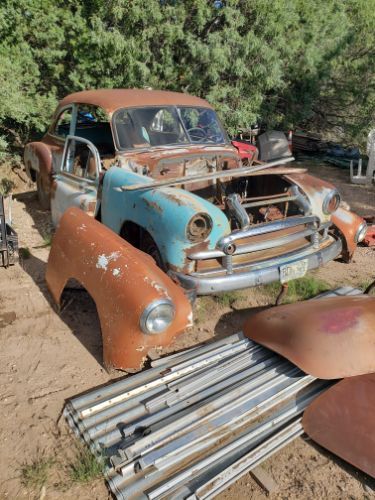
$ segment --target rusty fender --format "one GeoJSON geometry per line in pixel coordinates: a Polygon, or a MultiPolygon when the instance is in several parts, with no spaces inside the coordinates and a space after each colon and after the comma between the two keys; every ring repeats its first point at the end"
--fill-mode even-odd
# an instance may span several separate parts
{"type": "Polygon", "coordinates": [[[305,432],[317,443],[375,479],[375,435],[374,426],[375,404],[375,373],[342,380],[326,391],[311,403],[304,414],[302,422],[305,432]]]}
{"type": "Polygon", "coordinates": [[[348,377],[375,372],[375,297],[361,295],[357,296],[336,297],[303,302],[275,307],[253,315],[245,324],[244,331],[246,336],[287,358],[307,373],[321,379],[332,379],[348,377]]]}
{"type": "Polygon", "coordinates": [[[356,214],[341,207],[339,207],[332,215],[332,222],[337,228],[340,232],[344,239],[343,252],[342,258],[348,263],[352,259],[354,252],[357,246],[356,235],[358,230],[361,225],[365,222],[363,218],[356,214]]]}
{"type": "Polygon", "coordinates": [[[50,177],[52,165],[52,156],[51,151],[44,143],[40,142],[33,142],[26,145],[24,151],[24,163],[26,168],[26,172],[29,178],[33,181],[35,181],[35,172],[39,172],[42,177],[43,177],[44,185],[49,185],[50,181],[50,177]]]}
{"type": "Polygon", "coordinates": [[[150,348],[169,345],[177,334],[181,332],[190,324],[192,314],[191,307],[181,288],[173,282],[163,271],[158,268],[152,258],[132,246],[106,227],[77,208],[69,208],[61,219],[54,238],[47,266],[46,279],[48,287],[56,303],[59,304],[62,292],[68,280],[73,277],[85,288],[95,301],[101,325],[103,341],[103,356],[105,365],[121,369],[140,369],[150,348]],[[144,334],[140,325],[141,314],[154,301],[169,299],[175,306],[175,315],[171,324],[162,334],[144,334]]]}

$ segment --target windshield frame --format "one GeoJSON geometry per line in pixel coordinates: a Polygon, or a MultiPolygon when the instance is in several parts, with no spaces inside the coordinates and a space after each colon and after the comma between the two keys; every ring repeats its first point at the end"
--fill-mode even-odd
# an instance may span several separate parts
{"type": "Polygon", "coordinates": [[[129,106],[116,109],[111,118],[111,124],[116,150],[122,152],[141,152],[162,149],[168,149],[185,148],[193,146],[198,147],[216,147],[230,144],[230,139],[219,118],[215,110],[209,107],[189,105],[172,105],[164,104],[163,105],[129,106]],[[179,120],[180,125],[186,134],[188,141],[183,143],[181,142],[170,144],[136,148],[125,148],[120,145],[116,123],[116,116],[125,110],[144,109],[147,108],[169,109],[173,108],[179,120]],[[215,115],[218,125],[223,137],[223,142],[195,142],[191,141],[190,137],[180,113],[180,109],[184,108],[187,109],[194,108],[211,110],[215,115]]]}

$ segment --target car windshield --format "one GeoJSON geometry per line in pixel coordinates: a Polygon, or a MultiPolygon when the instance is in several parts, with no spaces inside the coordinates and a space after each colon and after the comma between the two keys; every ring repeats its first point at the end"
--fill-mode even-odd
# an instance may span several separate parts
{"type": "Polygon", "coordinates": [[[139,149],[172,145],[203,144],[217,144],[226,143],[228,139],[219,122],[215,112],[211,109],[195,107],[178,107],[170,106],[147,107],[121,109],[114,114],[114,124],[117,138],[120,149],[139,149]]]}

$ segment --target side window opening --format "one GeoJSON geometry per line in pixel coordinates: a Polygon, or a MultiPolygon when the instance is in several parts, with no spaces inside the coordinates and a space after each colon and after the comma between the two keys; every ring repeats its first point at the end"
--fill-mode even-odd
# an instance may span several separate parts
{"type": "Polygon", "coordinates": [[[72,108],[67,108],[61,112],[56,123],[54,130],[55,135],[62,137],[66,137],[69,134],[72,117],[72,108]]]}
{"type": "Polygon", "coordinates": [[[69,144],[65,165],[65,170],[75,176],[84,179],[95,181],[97,178],[97,170],[95,158],[87,144],[72,140],[69,144]]]}
{"type": "Polygon", "coordinates": [[[115,153],[115,150],[109,118],[106,112],[102,109],[96,106],[84,104],[78,104],[77,121],[75,135],[86,139],[93,143],[98,150],[101,157],[113,157],[115,153]]]}

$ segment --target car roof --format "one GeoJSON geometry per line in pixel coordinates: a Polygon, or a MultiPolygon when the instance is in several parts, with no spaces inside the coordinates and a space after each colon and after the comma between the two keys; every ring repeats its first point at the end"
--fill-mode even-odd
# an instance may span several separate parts
{"type": "Polygon", "coordinates": [[[183,93],[157,90],[137,89],[99,89],[95,90],[88,90],[74,93],[67,96],[60,102],[59,108],[63,107],[69,104],[75,103],[88,104],[100,107],[109,113],[111,113],[120,108],[147,106],[169,105],[192,106],[212,108],[206,100],[183,93]]]}

